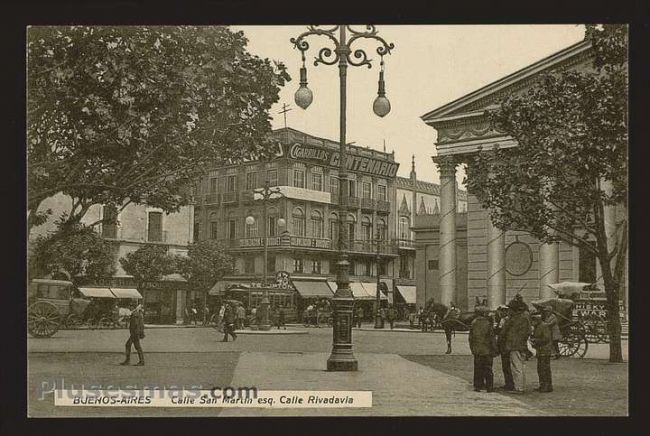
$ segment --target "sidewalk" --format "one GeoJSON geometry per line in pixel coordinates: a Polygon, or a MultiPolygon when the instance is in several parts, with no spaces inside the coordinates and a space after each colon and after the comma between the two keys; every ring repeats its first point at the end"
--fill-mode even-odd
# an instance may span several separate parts
{"type": "Polygon", "coordinates": [[[373,408],[352,409],[223,409],[219,416],[411,416],[415,415],[440,416],[537,416],[545,413],[514,398],[497,393],[474,392],[470,383],[462,379],[410,361],[394,354],[356,354],[359,364],[359,372],[325,372],[328,353],[282,353],[242,352],[236,367],[231,386],[254,386],[261,390],[310,390],[373,391],[373,408]]]}

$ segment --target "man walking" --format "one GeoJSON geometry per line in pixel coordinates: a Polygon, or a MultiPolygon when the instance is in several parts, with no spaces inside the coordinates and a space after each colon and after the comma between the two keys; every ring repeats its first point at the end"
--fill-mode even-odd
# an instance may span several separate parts
{"type": "Polygon", "coordinates": [[[497,348],[496,339],[491,321],[487,316],[488,307],[482,306],[477,306],[475,310],[478,316],[472,322],[469,333],[469,343],[470,349],[474,357],[474,376],[473,381],[474,391],[478,392],[485,387],[487,392],[494,392],[492,367],[493,363],[493,356],[497,354],[497,348]]]}
{"type": "Polygon", "coordinates": [[[226,304],[223,321],[223,326],[224,336],[222,342],[228,342],[228,335],[232,336],[234,342],[237,337],[234,330],[235,312],[231,304],[226,304]]]}
{"type": "MultiPolygon", "coordinates": [[[[539,387],[535,390],[542,393],[552,392],[552,376],[550,362],[553,351],[552,336],[551,329],[548,323],[544,321],[539,313],[532,316],[532,321],[534,326],[534,330],[532,338],[532,343],[537,352],[537,370],[539,381],[539,387]]],[[[549,313],[544,310],[544,314],[549,313]]]]}
{"type": "Polygon", "coordinates": [[[245,324],[246,312],[245,308],[241,305],[237,305],[236,310],[236,323],[235,328],[238,329],[243,329],[245,324]]]}
{"type": "Polygon", "coordinates": [[[505,343],[505,333],[510,317],[510,310],[506,305],[502,305],[497,308],[497,326],[496,330],[498,351],[501,357],[501,364],[505,382],[503,388],[505,391],[510,391],[514,390],[514,386],[510,360],[510,353],[506,350],[505,343]]]}
{"type": "Polygon", "coordinates": [[[527,342],[531,328],[529,319],[525,313],[526,307],[516,300],[509,302],[509,307],[513,310],[509,323],[506,324],[505,333],[505,349],[509,352],[511,369],[514,387],[513,393],[523,394],[525,390],[525,362],[528,349],[527,342]]]}
{"type": "Polygon", "coordinates": [[[396,308],[395,310],[394,306],[390,305],[387,311],[387,319],[390,325],[390,327],[391,331],[394,327],[394,323],[397,313],[396,308]]]}
{"type": "Polygon", "coordinates": [[[559,346],[559,342],[562,337],[559,327],[558,320],[551,306],[543,306],[543,321],[549,325],[551,332],[551,336],[553,351],[553,358],[557,360],[560,356],[559,346]]]}
{"type": "Polygon", "coordinates": [[[119,364],[122,365],[129,365],[130,363],[131,346],[134,345],[139,357],[139,362],[135,365],[140,366],[144,366],[144,354],[140,342],[145,336],[144,331],[143,310],[143,306],[134,302],[130,304],[132,309],[129,322],[129,337],[125,344],[125,360],[119,364]]]}

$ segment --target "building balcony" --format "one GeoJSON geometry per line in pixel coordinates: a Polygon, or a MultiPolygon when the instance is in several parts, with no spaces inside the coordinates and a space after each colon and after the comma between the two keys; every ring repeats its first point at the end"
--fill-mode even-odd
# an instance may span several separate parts
{"type": "Polygon", "coordinates": [[[408,239],[399,239],[396,241],[397,245],[400,250],[414,250],[416,249],[415,245],[415,241],[408,239]]]}
{"type": "MultiPolygon", "coordinates": [[[[280,247],[309,248],[331,250],[332,248],[332,243],[330,239],[293,236],[288,235],[267,237],[267,247],[271,248],[280,247]]],[[[251,248],[259,250],[259,248],[264,246],[264,238],[260,237],[247,237],[249,238],[229,239],[226,245],[232,248],[246,249],[251,248]]]]}
{"type": "Polygon", "coordinates": [[[237,203],[238,199],[238,193],[236,192],[227,192],[222,194],[221,202],[224,204],[230,204],[237,203]]]}
{"type": "Polygon", "coordinates": [[[372,240],[356,240],[348,242],[348,251],[354,253],[389,255],[396,255],[397,251],[396,244],[392,241],[379,241],[379,246],[377,247],[378,241],[372,240]]]}
{"type": "Polygon", "coordinates": [[[219,203],[219,194],[217,193],[212,193],[204,196],[204,200],[203,204],[208,205],[218,205],[219,203]]]}
{"type": "Polygon", "coordinates": [[[149,233],[147,236],[147,241],[145,242],[162,243],[166,243],[167,241],[167,231],[164,230],[159,233],[155,234],[156,233],[149,233]]]}
{"type": "Polygon", "coordinates": [[[347,196],[342,198],[341,198],[349,208],[358,209],[360,206],[361,201],[360,198],[356,197],[347,196]]]}
{"type": "Polygon", "coordinates": [[[368,198],[362,198],[361,201],[361,209],[364,210],[371,212],[375,209],[376,205],[376,201],[372,199],[368,198]]]}
{"type": "Polygon", "coordinates": [[[383,200],[377,200],[376,203],[376,209],[378,213],[386,213],[386,214],[390,213],[390,202],[383,200]]]}

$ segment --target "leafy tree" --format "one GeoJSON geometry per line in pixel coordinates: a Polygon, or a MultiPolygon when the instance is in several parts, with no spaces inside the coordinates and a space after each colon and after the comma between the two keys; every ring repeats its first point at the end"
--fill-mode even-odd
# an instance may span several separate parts
{"type": "Polygon", "coordinates": [[[175,264],[174,257],[168,254],[166,246],[160,245],[148,244],[133,252],[128,253],[125,257],[118,259],[124,271],[134,277],[138,290],[142,291],[147,283],[155,282],[161,280],[164,276],[175,272],[175,264]]]}
{"type": "Polygon", "coordinates": [[[112,276],[115,271],[115,260],[116,248],[114,244],[101,238],[92,228],[76,223],[72,225],[67,225],[62,222],[57,222],[58,229],[49,235],[36,238],[32,247],[32,255],[29,260],[30,268],[30,276],[36,277],[47,274],[54,274],[60,271],[66,271],[74,279],[82,276],[86,279],[96,280],[112,276]]]}
{"type": "Polygon", "coordinates": [[[224,276],[234,271],[234,261],[232,257],[226,253],[223,246],[216,241],[210,240],[206,240],[190,244],[187,257],[183,256],[177,256],[177,267],[180,274],[187,279],[191,288],[194,289],[207,292],[214,284],[224,276]]]}
{"type": "Polygon", "coordinates": [[[183,189],[199,177],[212,164],[267,157],[275,151],[270,135],[269,109],[278,99],[279,88],[290,79],[283,64],[254,56],[246,51],[247,40],[242,32],[234,32],[225,27],[191,26],[54,27],[34,26],[28,32],[27,114],[28,120],[28,229],[47,220],[47,213],[38,210],[43,200],[60,192],[73,198],[73,207],[67,219],[78,222],[93,204],[112,204],[121,209],[130,203],[146,203],[172,213],[188,202],[183,189]]]}
{"type": "Polygon", "coordinates": [[[561,241],[590,250],[596,257],[600,265],[606,294],[610,343],[610,362],[622,362],[619,310],[619,294],[624,274],[627,246],[627,218],[619,215],[616,230],[608,237],[605,215],[608,207],[627,208],[627,167],[628,133],[627,92],[627,30],[625,26],[607,25],[603,26],[587,26],[586,38],[591,41],[594,55],[593,69],[557,71],[544,75],[528,90],[508,97],[491,115],[492,125],[516,139],[518,146],[513,148],[481,151],[468,164],[466,182],[468,188],[490,212],[490,217],[500,229],[525,229],[543,242],[561,241]]]}

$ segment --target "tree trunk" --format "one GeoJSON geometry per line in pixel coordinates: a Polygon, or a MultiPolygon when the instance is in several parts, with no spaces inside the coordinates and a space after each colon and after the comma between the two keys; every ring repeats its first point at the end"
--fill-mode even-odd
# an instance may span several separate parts
{"type": "MultiPolygon", "coordinates": [[[[604,222],[604,210],[602,202],[598,202],[595,208],[596,239],[599,263],[600,263],[604,283],[606,298],[607,325],[610,342],[609,362],[613,363],[623,363],[621,339],[621,326],[619,308],[619,283],[614,280],[611,265],[604,222]]],[[[618,255],[625,255],[623,252],[618,255]]]]}

